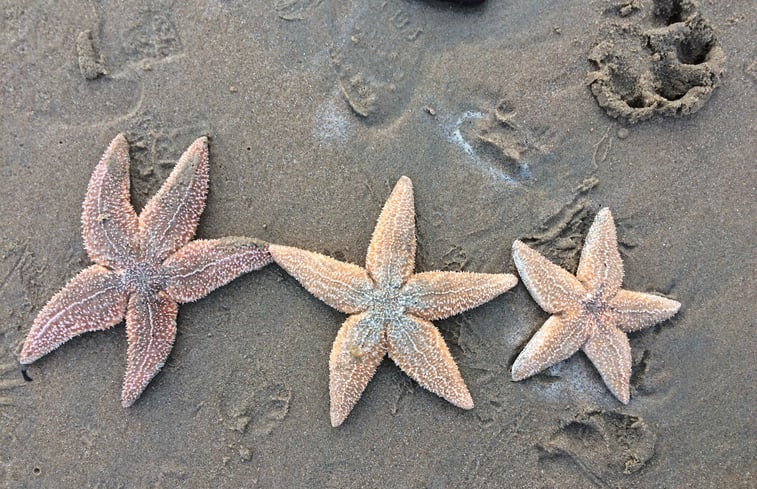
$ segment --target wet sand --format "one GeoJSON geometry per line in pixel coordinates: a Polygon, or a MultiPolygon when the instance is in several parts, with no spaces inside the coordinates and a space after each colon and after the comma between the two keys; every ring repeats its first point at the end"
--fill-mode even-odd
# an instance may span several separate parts
{"type": "Polygon", "coordinates": [[[755,242],[756,64],[754,45],[757,10],[747,2],[702,4],[686,28],[688,1],[668,2],[674,8],[655,12],[650,2],[555,2],[491,1],[472,9],[436,1],[277,1],[137,2],[129,5],[6,1],[0,14],[2,88],[0,99],[0,488],[329,487],[538,487],[755,487],[755,242]],[[547,317],[521,285],[481,307],[438,323],[477,405],[464,412],[418,386],[386,359],[345,423],[335,430],[328,421],[328,354],[343,316],[314,298],[275,265],[247,275],[195,303],[180,307],[177,341],[165,367],[131,409],[122,409],[119,397],[126,356],[125,327],[80,336],[30,366],[31,382],[22,381],[15,356],[37,312],[64,283],[89,263],[81,241],[80,211],[90,173],[114,135],[124,131],[131,145],[132,199],[138,210],[159,187],[182,152],[198,135],[210,136],[211,190],[197,235],[200,239],[239,234],[309,249],[361,264],[380,208],[400,175],[410,176],[415,188],[419,270],[514,271],[509,248],[519,238],[574,272],[585,234],[600,207],[612,208],[625,266],[624,288],[668,295],[684,304],[675,318],[630,336],[634,362],[630,404],[618,404],[582,353],[522,383],[509,380],[512,360],[547,317]],[[642,45],[651,31],[658,36],[657,52],[642,45]],[[646,73],[639,84],[621,74],[646,73]],[[710,88],[686,94],[700,83],[710,88]]]}

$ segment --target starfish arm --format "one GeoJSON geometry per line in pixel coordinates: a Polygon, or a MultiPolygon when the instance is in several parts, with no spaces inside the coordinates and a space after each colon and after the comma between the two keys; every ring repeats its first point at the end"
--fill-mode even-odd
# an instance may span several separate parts
{"type": "Polygon", "coordinates": [[[403,175],[398,181],[383,208],[373,233],[366,257],[366,268],[375,282],[381,286],[398,287],[405,283],[413,272],[416,247],[413,188],[411,180],[403,175]]]}
{"type": "Polygon", "coordinates": [[[628,332],[640,330],[670,318],[677,313],[681,306],[679,302],[660,296],[632,291],[620,290],[610,301],[610,306],[614,313],[615,324],[621,331],[628,332]]]}
{"type": "Polygon", "coordinates": [[[207,138],[201,137],[194,141],[181,157],[169,177],[155,196],[151,198],[139,216],[139,220],[144,252],[158,261],[162,261],[185,244],[193,237],[205,204],[209,179],[207,138]]]}
{"type": "Polygon", "coordinates": [[[512,367],[512,380],[517,381],[525,379],[573,355],[582,345],[586,341],[588,334],[581,318],[564,315],[557,316],[552,315],[531,339],[516,359],[512,367]]]}
{"type": "Polygon", "coordinates": [[[547,312],[554,314],[563,312],[569,309],[582,299],[585,294],[584,289],[578,279],[562,268],[552,263],[540,254],[523,243],[517,240],[513,243],[513,258],[521,279],[536,302],[547,312]]]}
{"type": "Polygon", "coordinates": [[[423,387],[461,408],[466,409],[472,409],[474,404],[468,389],[461,376],[457,366],[437,328],[431,322],[405,314],[400,322],[393,322],[389,327],[388,336],[388,354],[399,367],[423,387]]]}
{"type": "Polygon", "coordinates": [[[445,318],[462,312],[487,302],[508,290],[517,284],[517,278],[510,274],[490,274],[459,272],[443,272],[437,271],[421,273],[413,275],[404,287],[402,292],[408,303],[407,311],[411,314],[426,320],[433,320],[445,318]]]}
{"type": "Polygon", "coordinates": [[[373,376],[387,351],[384,329],[372,324],[370,316],[365,313],[350,316],[341,327],[334,342],[330,356],[329,366],[330,372],[330,411],[331,423],[333,427],[339,426],[347,417],[359,399],[367,384],[373,376]]]}
{"type": "Polygon", "coordinates": [[[86,332],[106,329],[118,323],[123,319],[127,301],[127,295],[120,282],[120,278],[114,273],[99,265],[93,265],[78,274],[44,306],[37,316],[29,333],[19,357],[20,364],[29,364],[48,353],[75,336],[86,332]]]}
{"type": "Polygon", "coordinates": [[[616,230],[612,216],[608,208],[603,208],[598,213],[586,237],[582,251],[577,272],[577,277],[585,286],[588,290],[595,291],[601,289],[603,297],[608,297],[615,293],[620,287],[623,279],[623,266],[617,243],[616,230]]]}
{"type": "Polygon", "coordinates": [[[130,202],[129,164],[128,143],[123,135],[119,134],[113,140],[97,165],[91,177],[83,205],[82,218],[82,232],[85,247],[89,256],[95,263],[105,266],[124,266],[132,260],[138,249],[138,218],[130,202]]]}
{"type": "Polygon", "coordinates": [[[630,398],[629,385],[632,361],[629,341],[625,333],[610,325],[598,325],[594,333],[586,342],[582,348],[592,363],[597,369],[606,385],[617,399],[624,404],[628,403],[630,398]]]}
{"type": "Polygon", "coordinates": [[[136,401],[151,380],[160,370],[164,364],[172,348],[176,334],[176,319],[178,311],[178,304],[162,292],[151,296],[144,296],[140,294],[133,294],[129,301],[126,317],[127,337],[128,342],[127,365],[122,391],[122,407],[129,407],[136,401]]]}
{"type": "Polygon", "coordinates": [[[359,266],[339,261],[324,255],[292,247],[276,245],[270,245],[270,252],[275,262],[296,279],[312,294],[330,306],[344,313],[353,314],[364,311],[368,306],[373,285],[365,270],[359,266]]]}
{"type": "Polygon", "coordinates": [[[272,258],[267,246],[252,238],[238,237],[227,237],[221,239],[192,241],[170,256],[163,265],[166,276],[166,292],[175,302],[182,303],[195,301],[205,296],[215,289],[228,283],[244,273],[259,269],[271,262],[272,258]]]}

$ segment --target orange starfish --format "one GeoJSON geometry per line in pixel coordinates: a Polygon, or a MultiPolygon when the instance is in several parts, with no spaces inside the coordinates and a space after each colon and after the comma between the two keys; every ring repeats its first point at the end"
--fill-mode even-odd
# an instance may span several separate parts
{"type": "Polygon", "coordinates": [[[413,274],[416,247],[413,190],[410,179],[403,176],[395,186],[380,215],[368,249],[365,269],[323,255],[286,246],[271,245],[270,250],[274,260],[314,295],[335,309],[350,315],[341,327],[334,342],[329,362],[330,374],[331,426],[338,426],[345,420],[385,355],[393,359],[398,366],[425,388],[464,409],[473,408],[473,400],[440,333],[430,321],[457,314],[488,301],[514,286],[518,281],[512,274],[485,274],[437,271],[413,274]]]}
{"type": "Polygon", "coordinates": [[[520,241],[513,243],[513,257],[521,278],[534,299],[545,311],[553,314],[532,338],[514,362],[512,369],[513,381],[525,379],[571,356],[579,349],[583,350],[599,372],[606,385],[618,400],[625,404],[630,401],[629,384],[631,372],[631,349],[626,333],[642,329],[672,317],[680,308],[680,303],[660,296],[621,289],[623,274],[623,265],[617,246],[616,229],[609,209],[605,208],[598,213],[585,241],[576,276],[555,265],[520,241]]]}
{"type": "Polygon", "coordinates": [[[127,408],[135,401],[162,366],[171,350],[175,338],[178,304],[197,300],[244,273],[261,268],[272,261],[266,246],[251,238],[235,237],[191,241],[204,207],[209,183],[207,138],[198,138],[182,156],[166,182],[138,216],[130,204],[128,142],[120,133],[111,143],[92,174],[83,207],[82,219],[84,244],[89,257],[96,263],[78,274],[43,307],[34,322],[19,357],[23,365],[31,363],[83,332],[107,329],[126,318],[128,341],[127,368],[122,389],[122,405],[127,408]]]}

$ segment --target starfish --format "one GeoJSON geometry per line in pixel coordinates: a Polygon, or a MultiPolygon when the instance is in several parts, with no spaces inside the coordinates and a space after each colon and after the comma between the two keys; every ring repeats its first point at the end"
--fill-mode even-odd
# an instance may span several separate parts
{"type": "Polygon", "coordinates": [[[207,138],[199,138],[187,149],[160,190],[147,204],[138,217],[129,199],[129,166],[128,143],[121,133],[113,140],[95,169],[88,186],[82,217],[84,245],[89,256],[95,264],[83,270],[66,284],[40,311],[27,337],[19,358],[22,366],[33,362],[72,338],[85,332],[107,329],[121,322],[125,316],[128,341],[127,365],[122,392],[122,405],[127,408],[135,401],[164,364],[175,339],[178,304],[195,301],[246,272],[259,269],[272,261],[266,245],[251,238],[237,237],[191,241],[205,204],[209,181],[207,138]]]}
{"type": "Polygon", "coordinates": [[[626,333],[640,330],[672,317],[682,306],[679,302],[655,295],[621,289],[623,274],[623,264],[618,250],[615,226],[609,208],[603,208],[597,215],[586,237],[576,276],[552,263],[520,241],[513,243],[513,257],[520,276],[533,298],[544,310],[552,315],[530,340],[513,364],[512,377],[514,381],[525,379],[571,356],[581,348],[597,369],[608,388],[621,403],[627,404],[630,398],[629,383],[631,372],[631,349],[626,333]]]}
{"type": "Polygon", "coordinates": [[[518,281],[512,274],[489,274],[437,271],[413,274],[416,246],[413,190],[410,178],[402,177],[395,186],[380,215],[368,249],[365,268],[335,260],[327,256],[287,246],[271,245],[270,250],[275,261],[315,296],[333,308],[350,315],[342,325],[334,342],[330,357],[330,414],[332,426],[336,427],[344,421],[354,406],[386,354],[404,371],[425,388],[463,409],[472,409],[473,400],[441,335],[431,321],[454,315],[489,301],[514,286],[518,281]]]}

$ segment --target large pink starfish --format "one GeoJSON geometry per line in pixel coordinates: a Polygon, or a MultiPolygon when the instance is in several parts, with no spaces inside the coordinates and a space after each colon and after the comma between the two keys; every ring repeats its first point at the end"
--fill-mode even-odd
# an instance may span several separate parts
{"type": "Polygon", "coordinates": [[[413,274],[416,246],[413,187],[409,178],[403,176],[397,183],[379,217],[368,249],[365,269],[353,264],[341,262],[327,256],[287,246],[271,245],[271,252],[276,262],[299,281],[307,290],[332,307],[350,315],[343,324],[334,342],[329,363],[330,374],[331,426],[339,426],[347,417],[384,357],[388,355],[404,371],[422,386],[463,409],[472,409],[473,400],[441,335],[431,321],[455,315],[489,301],[513,287],[518,282],[514,275],[435,271],[413,274]]]}
{"type": "Polygon", "coordinates": [[[19,357],[21,364],[30,364],[80,333],[106,329],[126,319],[128,342],[127,367],[122,390],[122,405],[127,408],[135,401],[164,364],[174,342],[178,304],[197,300],[244,273],[259,269],[272,261],[267,245],[250,238],[238,237],[191,241],[205,204],[209,180],[207,138],[198,138],[185,152],[161,189],[148,203],[138,217],[130,203],[128,142],[120,133],[111,143],[92,175],[84,202],[82,219],[84,244],[89,257],[96,263],[78,274],[43,307],[34,322],[19,357]]]}

